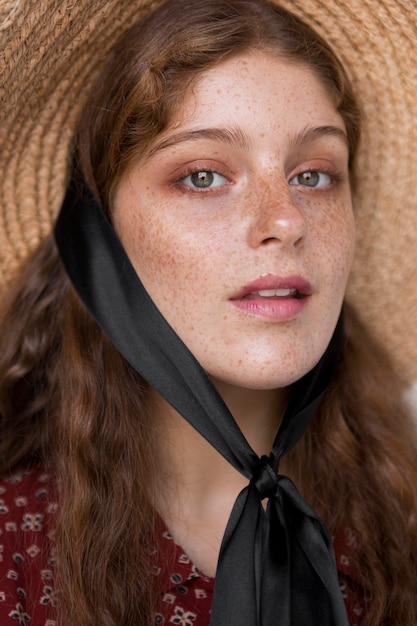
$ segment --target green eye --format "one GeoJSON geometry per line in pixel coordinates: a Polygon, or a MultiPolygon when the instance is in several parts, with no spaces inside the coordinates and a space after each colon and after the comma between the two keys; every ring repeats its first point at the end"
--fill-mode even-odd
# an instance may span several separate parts
{"type": "Polygon", "coordinates": [[[203,190],[208,189],[212,189],[223,186],[229,182],[223,175],[213,171],[199,170],[200,171],[193,172],[182,178],[180,182],[185,186],[191,189],[199,189],[203,190]]]}
{"type": "Polygon", "coordinates": [[[316,171],[306,171],[297,175],[290,180],[288,184],[295,185],[300,185],[313,188],[321,188],[330,185],[331,179],[329,175],[325,173],[316,171]]]}
{"type": "Polygon", "coordinates": [[[196,187],[201,188],[205,188],[209,187],[213,184],[214,176],[213,172],[207,171],[200,171],[194,173],[190,175],[190,182],[196,187]]]}

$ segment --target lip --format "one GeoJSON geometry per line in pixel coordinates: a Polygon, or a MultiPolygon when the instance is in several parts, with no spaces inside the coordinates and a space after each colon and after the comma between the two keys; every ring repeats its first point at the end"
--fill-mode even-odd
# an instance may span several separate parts
{"type": "Polygon", "coordinates": [[[260,277],[246,285],[229,299],[230,304],[242,312],[252,316],[260,317],[268,321],[277,322],[289,321],[298,317],[307,305],[313,292],[313,288],[310,282],[302,277],[297,275],[282,277],[271,274],[259,276],[260,277]],[[259,291],[288,291],[291,293],[270,297],[259,295],[259,291]]]}

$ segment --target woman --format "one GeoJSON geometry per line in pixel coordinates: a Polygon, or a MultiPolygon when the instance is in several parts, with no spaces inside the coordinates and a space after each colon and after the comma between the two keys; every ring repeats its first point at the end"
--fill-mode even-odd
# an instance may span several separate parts
{"type": "Polygon", "coordinates": [[[4,565],[2,623],[127,624],[169,623],[188,624],[414,624],[416,619],[417,503],[414,433],[397,378],[385,354],[375,345],[344,298],[355,245],[351,174],[359,138],[359,112],[349,81],[332,51],[307,25],[273,4],[238,0],[189,3],[181,0],[155,9],[124,34],[101,73],[81,114],[73,150],[77,162],[54,234],[46,236],[10,289],[2,323],[1,410],[5,435],[2,444],[4,565]],[[323,519],[333,538],[336,563],[326,530],[306,500],[323,519]]]}

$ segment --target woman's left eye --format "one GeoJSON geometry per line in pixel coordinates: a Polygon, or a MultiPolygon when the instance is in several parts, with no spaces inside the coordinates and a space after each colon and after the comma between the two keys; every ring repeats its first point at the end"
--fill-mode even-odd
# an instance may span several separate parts
{"type": "Polygon", "coordinates": [[[216,172],[207,170],[203,170],[199,171],[193,172],[177,181],[189,188],[194,189],[211,189],[219,187],[228,183],[226,177],[216,172]]]}
{"type": "Polygon", "coordinates": [[[323,172],[315,171],[305,171],[293,177],[289,182],[290,185],[300,185],[313,188],[320,188],[327,187],[331,182],[331,176],[323,172]]]}

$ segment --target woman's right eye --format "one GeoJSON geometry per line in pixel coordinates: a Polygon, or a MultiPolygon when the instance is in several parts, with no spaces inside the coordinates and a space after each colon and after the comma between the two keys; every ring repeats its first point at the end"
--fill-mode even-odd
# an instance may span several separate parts
{"type": "Polygon", "coordinates": [[[229,183],[226,177],[216,172],[208,170],[198,170],[200,171],[195,171],[179,179],[178,182],[183,185],[191,189],[197,189],[201,190],[217,188],[229,183]]]}

